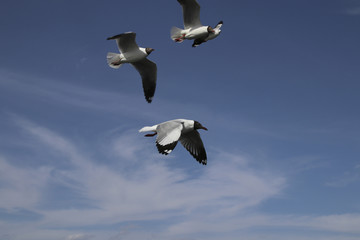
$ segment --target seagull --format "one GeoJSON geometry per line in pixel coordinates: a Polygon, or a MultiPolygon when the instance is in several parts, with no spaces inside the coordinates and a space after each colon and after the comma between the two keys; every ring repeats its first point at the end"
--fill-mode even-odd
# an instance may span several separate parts
{"type": "Polygon", "coordinates": [[[221,21],[215,26],[217,27],[213,28],[213,31],[209,33],[209,35],[204,39],[195,39],[193,45],[192,43],[192,47],[196,47],[203,43],[204,42],[208,42],[206,41],[211,40],[215,38],[220,34],[221,30],[222,29],[220,29],[223,24],[223,21],[221,21]]]}
{"type": "Polygon", "coordinates": [[[208,164],[207,163],[207,157],[205,149],[199,133],[196,129],[203,129],[207,131],[207,129],[198,122],[193,120],[181,119],[175,119],[151,126],[147,126],[140,129],[139,132],[146,132],[151,131],[155,133],[146,134],[145,137],[151,137],[157,135],[156,141],[156,145],[159,153],[167,155],[174,149],[180,139],[181,143],[198,162],[204,165],[208,164]]]}
{"type": "Polygon", "coordinates": [[[176,42],[182,43],[185,39],[194,39],[194,44],[193,42],[192,47],[196,47],[202,43],[215,38],[219,35],[221,31],[220,29],[224,21],[220,21],[214,29],[210,26],[203,26],[200,21],[200,6],[196,0],[176,0],[181,4],[183,11],[183,20],[185,29],[181,29],[176,27],[172,27],[171,32],[171,39],[176,42]]]}
{"type": "Polygon", "coordinates": [[[129,63],[134,66],[141,75],[145,98],[148,103],[152,103],[151,102],[155,92],[157,76],[157,67],[155,63],[147,59],[147,56],[155,49],[149,48],[143,48],[138,46],[135,40],[136,33],[132,32],[128,32],[120,34],[107,38],[107,40],[116,40],[120,53],[115,53],[109,52],[107,55],[107,61],[109,66],[116,69],[120,68],[124,63],[129,63]]]}

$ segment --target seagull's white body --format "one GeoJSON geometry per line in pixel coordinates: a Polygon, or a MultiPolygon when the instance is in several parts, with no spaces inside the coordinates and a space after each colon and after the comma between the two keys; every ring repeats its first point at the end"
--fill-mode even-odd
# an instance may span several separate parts
{"type": "Polygon", "coordinates": [[[209,35],[208,28],[208,26],[199,26],[201,27],[196,27],[185,29],[181,29],[174,27],[172,29],[172,39],[177,42],[181,42],[185,39],[192,40],[192,39],[205,38],[209,35]]]}
{"type": "Polygon", "coordinates": [[[167,155],[174,149],[179,140],[182,144],[199,163],[206,165],[207,161],[206,151],[202,142],[200,135],[196,129],[201,129],[208,130],[198,122],[193,120],[181,119],[175,119],[155,125],[151,126],[144,127],[138,131],[141,132],[146,132],[151,131],[155,134],[150,134],[144,135],[148,137],[157,135],[156,143],[159,153],[167,155]]]}
{"type": "Polygon", "coordinates": [[[196,0],[178,0],[182,7],[183,11],[184,30],[176,27],[172,27],[171,32],[171,39],[177,42],[182,42],[186,39],[194,39],[194,44],[191,46],[196,47],[202,43],[215,38],[219,35],[221,31],[220,29],[223,23],[221,20],[215,28],[213,28],[210,26],[203,26],[200,21],[200,6],[196,0]]]}
{"type": "Polygon", "coordinates": [[[117,54],[119,59],[119,61],[117,65],[114,64],[114,60],[113,62],[109,62],[109,66],[113,68],[118,68],[124,63],[131,63],[139,61],[147,57],[148,55],[146,52],[146,48],[142,48],[140,47],[134,51],[117,54]]]}
{"type": "Polygon", "coordinates": [[[107,39],[110,40],[116,40],[120,53],[115,53],[109,52],[107,55],[107,61],[109,66],[116,69],[120,68],[123,63],[129,63],[133,65],[141,75],[143,85],[144,93],[146,99],[149,103],[151,102],[155,92],[157,75],[157,67],[155,63],[147,59],[147,56],[155,49],[149,48],[145,48],[139,47],[135,41],[136,34],[132,32],[128,32],[122,34],[116,35],[107,39]]]}

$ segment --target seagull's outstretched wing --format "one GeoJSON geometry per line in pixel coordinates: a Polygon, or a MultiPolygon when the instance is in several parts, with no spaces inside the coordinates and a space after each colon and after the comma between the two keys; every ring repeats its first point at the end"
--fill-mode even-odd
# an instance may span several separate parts
{"type": "Polygon", "coordinates": [[[124,33],[116,35],[112,37],[107,38],[107,40],[114,40],[114,38],[117,42],[118,47],[120,51],[122,53],[134,51],[134,50],[138,50],[139,48],[135,40],[136,36],[136,33],[132,32],[126,32],[128,33],[124,33]]]}
{"type": "Polygon", "coordinates": [[[200,135],[197,130],[195,130],[182,134],[180,140],[181,144],[185,147],[196,160],[204,165],[208,164],[207,163],[207,157],[205,149],[202,141],[200,135]]]}
{"type": "Polygon", "coordinates": [[[185,29],[194,28],[196,28],[202,26],[201,22],[200,21],[200,6],[196,0],[179,0],[177,1],[181,4],[183,11],[183,20],[185,29]]]}
{"type": "Polygon", "coordinates": [[[155,63],[151,61],[146,58],[145,58],[141,60],[133,63],[131,63],[137,70],[140,74],[142,78],[142,82],[144,91],[145,99],[146,97],[147,102],[151,103],[153,97],[155,92],[156,87],[157,73],[157,67],[155,63]]]}
{"type": "Polygon", "coordinates": [[[156,130],[157,134],[156,145],[158,149],[159,153],[167,155],[168,154],[174,149],[181,135],[181,131],[183,127],[182,123],[177,121],[169,121],[158,125],[156,130]]]}

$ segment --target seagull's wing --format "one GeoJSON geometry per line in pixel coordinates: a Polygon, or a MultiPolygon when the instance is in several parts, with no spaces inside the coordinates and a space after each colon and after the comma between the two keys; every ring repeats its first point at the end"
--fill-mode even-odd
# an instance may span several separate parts
{"type": "Polygon", "coordinates": [[[158,149],[159,153],[167,155],[168,154],[174,149],[181,135],[181,131],[183,127],[182,123],[178,121],[169,121],[158,125],[157,129],[156,130],[157,134],[156,145],[158,149]]]}
{"type": "Polygon", "coordinates": [[[144,91],[145,99],[146,97],[147,102],[151,103],[153,97],[155,92],[156,87],[157,73],[157,67],[155,63],[151,61],[146,58],[145,58],[141,60],[133,63],[131,63],[137,70],[140,74],[142,78],[142,82],[144,91]]]}
{"type": "Polygon", "coordinates": [[[207,157],[205,149],[203,143],[197,130],[194,130],[189,132],[181,134],[180,142],[190,153],[198,162],[203,164],[206,165],[207,163],[207,157]]]}
{"type": "Polygon", "coordinates": [[[177,1],[181,4],[183,11],[183,17],[184,25],[185,29],[194,28],[196,28],[202,26],[201,22],[200,21],[200,6],[196,0],[179,0],[177,1]]]}
{"type": "Polygon", "coordinates": [[[107,40],[114,40],[114,38],[117,42],[118,47],[119,49],[122,53],[129,52],[136,50],[140,49],[139,48],[135,40],[136,36],[136,33],[132,32],[126,32],[128,33],[124,33],[116,35],[112,37],[107,38],[107,40]]]}

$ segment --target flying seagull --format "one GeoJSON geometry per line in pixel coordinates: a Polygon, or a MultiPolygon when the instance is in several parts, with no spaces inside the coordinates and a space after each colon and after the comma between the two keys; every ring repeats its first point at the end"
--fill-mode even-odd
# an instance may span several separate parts
{"type": "Polygon", "coordinates": [[[135,40],[136,33],[132,32],[127,32],[107,38],[107,40],[116,40],[120,53],[115,53],[109,52],[107,55],[107,61],[109,66],[116,69],[120,68],[123,63],[129,63],[135,67],[140,74],[142,79],[142,83],[145,97],[147,102],[151,103],[153,97],[155,92],[157,76],[157,67],[155,63],[147,59],[147,56],[155,49],[149,48],[143,48],[138,46],[135,40]]]}
{"type": "Polygon", "coordinates": [[[215,38],[219,35],[221,31],[220,29],[224,21],[220,21],[214,29],[210,26],[203,26],[200,21],[200,6],[196,0],[176,0],[182,5],[183,14],[184,30],[176,27],[172,27],[171,32],[171,39],[178,43],[183,42],[184,39],[195,39],[191,47],[196,47],[202,43],[215,38]]]}
{"type": "Polygon", "coordinates": [[[167,155],[174,149],[180,139],[181,143],[198,162],[204,165],[208,164],[207,163],[207,157],[205,149],[199,133],[196,129],[201,129],[208,130],[198,122],[193,120],[179,119],[175,119],[152,126],[146,126],[139,130],[139,132],[146,132],[151,131],[155,133],[147,134],[146,133],[145,137],[151,137],[157,135],[156,141],[156,145],[159,153],[167,155]]]}

